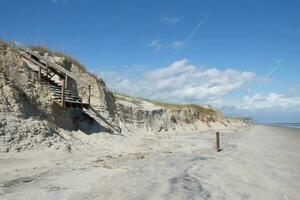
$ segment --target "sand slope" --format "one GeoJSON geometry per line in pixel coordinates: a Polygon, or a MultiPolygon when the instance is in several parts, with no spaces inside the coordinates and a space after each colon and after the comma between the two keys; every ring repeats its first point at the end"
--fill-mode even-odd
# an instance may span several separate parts
{"type": "MultiPolygon", "coordinates": [[[[30,151],[19,153],[13,153],[1,154],[0,165],[0,199],[298,199],[300,195],[300,130],[287,128],[256,126],[247,131],[223,131],[221,140],[223,151],[218,153],[213,150],[215,136],[212,130],[200,133],[154,136],[150,136],[138,138],[115,138],[109,150],[103,146],[103,152],[99,146],[99,151],[93,151],[89,148],[79,150],[75,150],[71,153],[53,151],[49,152],[36,152],[30,151]]],[[[100,136],[103,142],[109,142],[105,136],[100,136]]]]}

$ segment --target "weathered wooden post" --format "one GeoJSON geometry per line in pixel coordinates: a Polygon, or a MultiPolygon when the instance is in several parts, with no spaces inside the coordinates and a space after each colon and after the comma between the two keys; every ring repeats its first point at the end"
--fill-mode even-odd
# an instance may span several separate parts
{"type": "Polygon", "coordinates": [[[48,64],[46,62],[46,74],[47,78],[49,74],[48,68],[48,64]]]}
{"type": "Polygon", "coordinates": [[[61,107],[63,107],[64,109],[65,105],[65,81],[63,77],[61,82],[62,84],[61,99],[61,107]]]}
{"type": "Polygon", "coordinates": [[[90,104],[91,90],[91,85],[89,85],[88,88],[88,102],[90,108],[90,104]]]}
{"type": "Polygon", "coordinates": [[[218,132],[216,132],[216,148],[217,152],[220,152],[220,133],[218,132]]]}
{"type": "Polygon", "coordinates": [[[68,77],[69,76],[65,75],[65,89],[67,89],[68,83],[68,77]]]}

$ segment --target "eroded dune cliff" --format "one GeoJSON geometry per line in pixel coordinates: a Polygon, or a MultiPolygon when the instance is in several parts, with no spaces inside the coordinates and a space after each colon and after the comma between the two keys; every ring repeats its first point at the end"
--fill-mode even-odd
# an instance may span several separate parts
{"type": "Polygon", "coordinates": [[[214,129],[230,127],[234,125],[244,125],[239,121],[235,121],[225,118],[221,112],[211,107],[198,105],[180,105],[157,102],[135,98],[124,95],[113,93],[108,89],[104,81],[99,77],[90,73],[76,60],[62,53],[54,52],[44,48],[38,47],[32,48],[35,52],[51,61],[56,63],[70,71],[83,81],[80,82],[69,79],[67,85],[70,91],[79,96],[85,101],[88,97],[88,91],[86,87],[82,82],[91,83],[90,109],[62,109],[53,102],[50,90],[48,86],[40,82],[37,78],[37,74],[32,71],[34,64],[24,59],[19,55],[13,52],[9,45],[5,42],[1,42],[0,63],[0,117],[1,121],[0,125],[1,151],[17,151],[35,148],[39,146],[45,147],[69,149],[72,143],[68,138],[70,136],[65,132],[79,131],[88,134],[106,132],[112,134],[130,135],[147,134],[157,134],[165,132],[196,131],[215,128],[214,129]]]}

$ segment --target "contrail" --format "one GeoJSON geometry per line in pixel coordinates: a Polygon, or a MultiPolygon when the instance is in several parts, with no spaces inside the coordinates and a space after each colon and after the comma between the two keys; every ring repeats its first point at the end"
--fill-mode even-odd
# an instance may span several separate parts
{"type": "Polygon", "coordinates": [[[198,30],[201,25],[205,22],[208,16],[208,12],[202,19],[199,23],[195,28],[188,36],[184,41],[181,48],[178,48],[174,53],[172,57],[173,57],[185,46],[192,37],[198,30]]]}
{"type": "Polygon", "coordinates": [[[279,59],[281,60],[277,60],[274,67],[265,75],[265,78],[268,78],[275,72],[282,62],[284,62],[284,59],[279,59]]]}
{"type": "Polygon", "coordinates": [[[265,76],[265,78],[269,78],[273,72],[275,72],[277,70],[278,66],[274,66],[265,76]]]}

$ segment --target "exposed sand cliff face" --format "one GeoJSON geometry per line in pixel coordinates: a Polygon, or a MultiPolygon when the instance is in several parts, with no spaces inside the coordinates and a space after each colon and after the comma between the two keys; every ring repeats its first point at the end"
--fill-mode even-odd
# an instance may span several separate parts
{"type": "Polygon", "coordinates": [[[119,94],[115,94],[117,101],[118,114],[119,114],[121,123],[124,131],[130,132],[136,128],[145,130],[149,132],[188,131],[197,131],[214,127],[214,128],[227,127],[230,123],[219,111],[212,108],[206,106],[190,105],[182,105],[170,104],[155,102],[128,97],[119,94]]]}
{"type": "Polygon", "coordinates": [[[0,71],[0,148],[0,152],[19,151],[39,146],[48,147],[52,146],[56,148],[64,147],[68,144],[59,135],[55,126],[51,123],[53,116],[53,108],[49,91],[36,81],[24,63],[19,60],[13,60],[13,56],[9,52],[5,55],[1,54],[0,71]]]}
{"type": "Polygon", "coordinates": [[[224,118],[223,114],[217,110],[206,106],[184,105],[169,104],[149,101],[112,93],[106,86],[103,80],[85,70],[79,62],[61,54],[48,51],[38,52],[42,55],[68,69],[78,76],[82,82],[76,82],[70,79],[68,81],[68,87],[75,93],[82,97],[83,101],[87,102],[88,96],[88,88],[84,83],[91,83],[91,109],[82,111],[74,109],[61,109],[52,102],[50,89],[46,86],[38,82],[36,74],[33,74],[30,68],[34,67],[31,63],[25,62],[20,56],[13,54],[9,48],[3,44],[1,44],[2,49],[8,50],[0,52],[0,141],[1,151],[19,151],[25,149],[31,149],[40,146],[69,149],[71,143],[68,139],[74,131],[80,131],[81,134],[87,134],[105,132],[113,134],[133,135],[152,134],[157,134],[163,132],[171,132],[194,131],[223,128],[229,127],[233,125],[243,125],[240,121],[234,122],[231,120],[224,118]]]}

